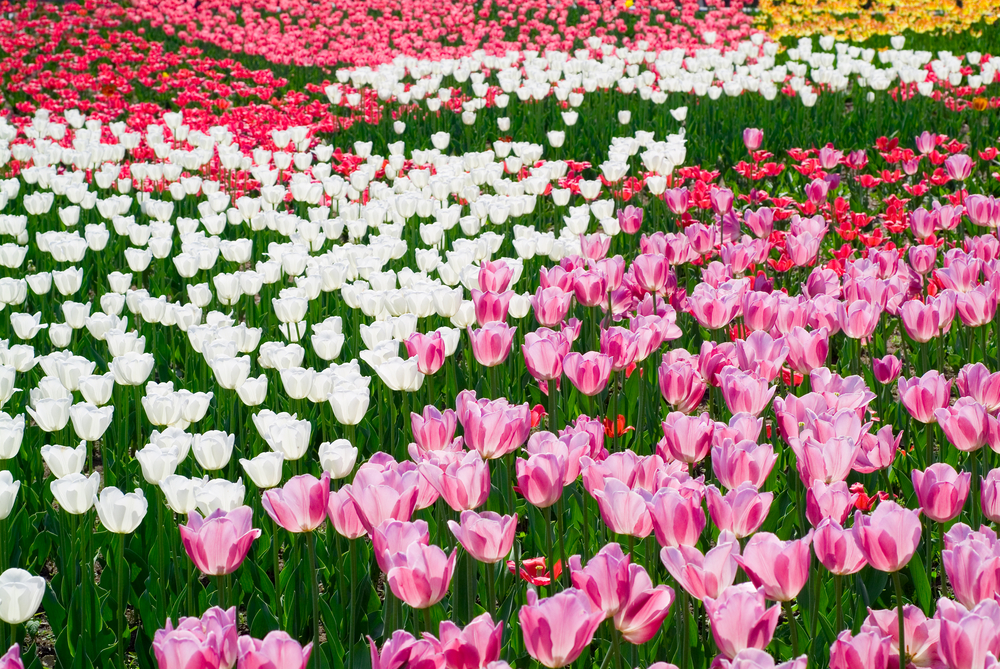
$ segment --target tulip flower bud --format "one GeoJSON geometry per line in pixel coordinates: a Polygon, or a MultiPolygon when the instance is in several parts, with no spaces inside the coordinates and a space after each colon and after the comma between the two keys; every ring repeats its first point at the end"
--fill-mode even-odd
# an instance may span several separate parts
{"type": "Polygon", "coordinates": [[[39,576],[33,576],[23,569],[11,568],[0,574],[0,619],[11,625],[20,625],[32,617],[38,609],[45,592],[46,586],[45,580],[39,576]]]}
{"type": "Polygon", "coordinates": [[[101,492],[99,497],[95,496],[93,501],[102,525],[110,532],[120,534],[129,534],[134,532],[148,511],[148,503],[141,488],[132,493],[124,493],[116,487],[105,487],[101,492]]]}

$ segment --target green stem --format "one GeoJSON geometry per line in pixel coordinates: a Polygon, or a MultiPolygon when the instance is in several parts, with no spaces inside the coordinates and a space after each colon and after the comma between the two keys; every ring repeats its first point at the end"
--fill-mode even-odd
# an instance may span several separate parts
{"type": "Polygon", "coordinates": [[[836,607],[836,626],[835,630],[837,634],[844,629],[843,607],[842,605],[843,589],[842,576],[838,574],[834,574],[834,580],[836,607]]]}
{"type": "Polygon", "coordinates": [[[422,609],[424,632],[429,634],[433,634],[431,618],[430,613],[430,607],[422,609]]]}
{"type": "Polygon", "coordinates": [[[906,666],[908,659],[906,651],[904,617],[904,610],[901,581],[898,570],[892,573],[897,603],[898,632],[899,640],[899,645],[898,643],[900,661],[898,666],[906,666]]]}
{"type": "MultiPolygon", "coordinates": [[[[563,569],[562,574],[562,580],[565,582],[569,580],[569,570],[567,567],[565,543],[565,518],[563,497],[561,496],[558,501],[556,506],[557,520],[559,532],[559,541],[560,557],[563,569]]],[[[569,583],[564,583],[567,587],[569,583]]]]}
{"type": "Polygon", "coordinates": [[[558,408],[557,385],[558,380],[552,380],[548,382],[549,421],[549,429],[553,434],[557,434],[559,428],[558,415],[558,408]]]}
{"type": "Polygon", "coordinates": [[[310,536],[308,541],[309,567],[311,575],[311,583],[313,644],[314,653],[311,657],[316,659],[313,663],[313,667],[317,667],[320,663],[319,624],[319,582],[316,555],[316,539],[315,532],[309,532],[310,536]]]}
{"type": "Polygon", "coordinates": [[[783,605],[789,626],[793,657],[799,657],[799,645],[797,625],[795,620],[791,601],[785,601],[783,605]]]}
{"type": "Polygon", "coordinates": [[[351,539],[349,543],[351,578],[350,609],[348,609],[349,625],[348,648],[349,653],[353,647],[356,636],[355,626],[356,622],[356,597],[358,576],[357,553],[357,539],[351,539]]]}
{"type": "Polygon", "coordinates": [[[118,603],[117,627],[118,651],[120,666],[124,669],[125,665],[125,657],[127,650],[127,643],[124,632],[125,626],[126,606],[126,602],[124,598],[125,586],[125,561],[124,557],[125,541],[125,534],[121,533],[118,536],[117,566],[117,605],[118,603]]]}
{"type": "Polygon", "coordinates": [[[495,565],[487,562],[484,566],[486,574],[487,600],[487,610],[490,615],[492,621],[496,624],[496,607],[495,584],[495,565]]]}
{"type": "Polygon", "coordinates": [[[272,537],[272,543],[273,576],[275,597],[274,603],[276,619],[280,629],[282,626],[282,610],[280,583],[280,546],[279,535],[280,527],[275,521],[272,537]]]}
{"type": "Polygon", "coordinates": [[[621,663],[620,638],[621,634],[616,630],[612,629],[611,633],[612,637],[612,654],[614,658],[615,668],[620,669],[621,663]]]}
{"type": "Polygon", "coordinates": [[[225,590],[224,583],[225,575],[216,575],[217,598],[218,606],[224,610],[226,609],[225,590]]]}
{"type": "Polygon", "coordinates": [[[553,540],[551,526],[551,507],[544,507],[544,514],[545,554],[547,562],[548,571],[550,576],[549,593],[554,595],[555,589],[554,566],[555,562],[553,552],[553,540]]]}
{"type": "Polygon", "coordinates": [[[971,468],[971,494],[970,496],[972,516],[972,527],[976,529],[980,528],[980,515],[981,509],[980,492],[980,482],[978,462],[978,450],[974,450],[969,453],[971,468]]]}

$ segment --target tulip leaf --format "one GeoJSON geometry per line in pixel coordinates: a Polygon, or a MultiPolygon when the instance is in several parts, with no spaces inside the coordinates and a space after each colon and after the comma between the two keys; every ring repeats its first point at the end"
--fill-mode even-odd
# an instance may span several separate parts
{"type": "Polygon", "coordinates": [[[862,575],[858,582],[860,591],[866,607],[873,607],[884,589],[888,580],[888,574],[866,566],[861,573],[862,575]]]}
{"type": "Polygon", "coordinates": [[[931,615],[932,592],[926,571],[922,562],[919,552],[915,552],[909,564],[909,572],[916,592],[917,602],[926,615],[931,615]]]}
{"type": "Polygon", "coordinates": [[[249,623],[251,637],[262,638],[268,633],[279,628],[279,624],[274,614],[268,606],[267,601],[261,597],[260,593],[255,593],[251,598],[250,602],[247,608],[247,619],[249,623]]]}

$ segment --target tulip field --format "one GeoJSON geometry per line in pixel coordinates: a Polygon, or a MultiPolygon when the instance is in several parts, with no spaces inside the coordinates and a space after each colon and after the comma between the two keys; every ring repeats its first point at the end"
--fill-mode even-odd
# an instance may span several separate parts
{"type": "Polygon", "coordinates": [[[1000,10],[994,0],[491,0],[90,0],[54,3],[0,1],[0,669],[807,669],[1000,669],[1000,10]]]}

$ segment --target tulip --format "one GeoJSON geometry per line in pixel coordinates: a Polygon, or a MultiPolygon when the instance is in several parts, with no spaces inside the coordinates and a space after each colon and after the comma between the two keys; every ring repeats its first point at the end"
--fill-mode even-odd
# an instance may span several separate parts
{"type": "Polygon", "coordinates": [[[474,509],[485,503],[490,493],[490,475],[488,463],[475,451],[470,451],[459,461],[453,461],[440,468],[436,462],[425,462],[420,465],[420,472],[453,510],[462,511],[474,509]]]}
{"type": "MultiPolygon", "coordinates": [[[[63,478],[72,474],[81,473],[86,462],[87,454],[86,442],[81,441],[75,449],[59,445],[47,444],[41,447],[40,452],[45,463],[56,478],[63,478]]],[[[138,460],[139,453],[136,454],[138,460]]]]}
{"type": "Polygon", "coordinates": [[[400,669],[411,665],[419,667],[423,667],[422,661],[430,661],[427,668],[439,666],[434,662],[441,660],[435,657],[438,653],[431,641],[425,639],[417,640],[408,632],[401,630],[397,630],[384,642],[380,654],[376,647],[374,641],[369,637],[371,664],[372,669],[400,669]]]}
{"type": "Polygon", "coordinates": [[[40,399],[34,402],[34,407],[26,405],[26,411],[42,431],[49,432],[57,432],[65,428],[70,418],[70,408],[73,400],[66,398],[50,398],[40,399]]]}
{"type": "Polygon", "coordinates": [[[104,434],[110,425],[113,417],[114,406],[100,407],[87,403],[73,404],[69,409],[69,416],[72,422],[73,428],[78,437],[85,441],[91,442],[98,441],[104,434]]]}
{"type": "Polygon", "coordinates": [[[891,642],[890,638],[873,632],[862,632],[853,636],[850,630],[845,630],[839,634],[837,638],[830,647],[830,669],[857,669],[862,667],[866,669],[887,669],[890,655],[891,642]]]}
{"type": "Polygon", "coordinates": [[[177,628],[173,627],[172,621],[168,618],[165,627],[155,632],[153,647],[159,663],[164,667],[160,652],[169,648],[175,651],[180,651],[179,655],[190,653],[195,654],[198,647],[209,650],[212,657],[216,658],[220,666],[235,666],[238,656],[238,638],[235,606],[225,610],[218,607],[211,607],[200,618],[186,617],[180,619],[177,628]]]}
{"type": "Polygon", "coordinates": [[[527,501],[538,508],[549,508],[561,499],[563,489],[564,471],[566,467],[566,460],[551,453],[536,453],[527,459],[517,458],[516,463],[516,473],[519,489],[527,501]]]}
{"type": "Polygon", "coordinates": [[[43,598],[46,588],[46,581],[41,576],[33,576],[23,569],[11,568],[0,574],[0,619],[10,625],[19,625],[31,618],[36,612],[43,598]]]}
{"type": "Polygon", "coordinates": [[[204,479],[190,479],[177,475],[171,475],[164,478],[159,485],[164,494],[168,506],[174,513],[187,514],[197,508],[197,494],[206,484],[208,479],[207,475],[204,479]]]}
{"type": "Polygon", "coordinates": [[[870,473],[888,467],[894,460],[903,433],[899,432],[894,438],[892,434],[892,425],[886,425],[874,435],[867,433],[863,434],[861,440],[861,447],[852,468],[859,473],[870,473]]]}
{"type": "Polygon", "coordinates": [[[573,296],[573,292],[567,292],[557,287],[544,288],[540,286],[531,299],[532,305],[536,319],[541,326],[550,328],[554,327],[564,320],[569,309],[573,296]]]}
{"type": "Polygon", "coordinates": [[[438,645],[438,653],[444,657],[445,666],[471,669],[475,667],[493,667],[498,664],[503,634],[503,625],[502,621],[495,624],[488,613],[484,613],[471,621],[465,628],[461,629],[451,621],[442,621],[439,626],[439,639],[429,639],[438,645]]]}
{"type": "Polygon", "coordinates": [[[704,459],[711,449],[715,425],[711,420],[708,413],[704,413],[699,416],[688,416],[678,412],[671,412],[662,424],[666,449],[671,458],[691,464],[695,464],[704,459]]]}
{"type": "Polygon", "coordinates": [[[808,580],[811,556],[809,547],[812,540],[812,530],[803,539],[782,542],[772,533],[760,533],[753,535],[745,547],[742,555],[733,556],[756,586],[763,589],[768,599],[783,602],[789,602],[797,596],[808,580]]]}
{"type": "Polygon", "coordinates": [[[827,518],[818,524],[813,535],[813,548],[820,562],[832,573],[839,576],[847,575],[855,573],[865,566],[866,561],[850,531],[843,528],[834,520],[827,518]]]}
{"type": "Polygon", "coordinates": [[[264,490],[276,487],[281,484],[284,457],[281,453],[265,452],[251,459],[241,458],[239,461],[241,466],[256,486],[264,490]]]}
{"type": "Polygon", "coordinates": [[[338,480],[347,477],[354,469],[357,459],[359,449],[351,444],[348,439],[338,439],[332,442],[323,442],[319,449],[319,459],[324,472],[328,473],[331,479],[338,480]]]}
{"type": "Polygon", "coordinates": [[[945,170],[949,178],[954,180],[963,181],[970,176],[973,165],[973,160],[967,155],[958,153],[950,156],[944,161],[945,170]]]}
{"type": "Polygon", "coordinates": [[[0,669],[24,669],[23,663],[20,657],[20,649],[19,645],[15,643],[8,650],[0,659],[0,669]]]}
{"type": "Polygon", "coordinates": [[[448,525],[452,533],[467,552],[477,561],[489,564],[494,564],[506,558],[511,552],[516,533],[517,515],[504,516],[488,511],[478,513],[470,510],[461,512],[460,523],[448,520],[448,525]]]}
{"type": "MultiPolygon", "coordinates": [[[[907,604],[904,608],[904,622],[906,642],[905,655],[910,658],[910,664],[917,667],[931,667],[939,660],[938,649],[940,630],[940,621],[934,618],[927,618],[918,607],[907,604]]],[[[890,639],[890,666],[898,666],[899,644],[899,633],[897,612],[889,610],[869,610],[869,614],[861,628],[861,632],[875,632],[890,639]]]]}
{"type": "Polygon", "coordinates": [[[713,637],[720,652],[732,661],[740,651],[749,648],[764,649],[771,642],[781,611],[778,605],[766,609],[764,589],[757,589],[747,583],[727,587],[718,598],[705,598],[704,604],[711,626],[713,637]]]}
{"type": "Polygon", "coordinates": [[[313,643],[303,646],[284,631],[275,630],[268,633],[262,641],[248,636],[241,636],[238,643],[239,655],[238,669],[305,669],[308,665],[313,643]]]}
{"type": "Polygon", "coordinates": [[[571,588],[539,601],[534,589],[529,588],[526,595],[527,603],[518,613],[526,650],[534,659],[550,669],[556,669],[573,663],[591,641],[597,628],[604,618],[604,612],[593,608],[590,599],[580,590],[571,588]]]}
{"type": "Polygon", "coordinates": [[[918,511],[909,510],[891,501],[884,501],[879,504],[870,516],[864,516],[859,511],[855,512],[855,522],[853,528],[854,538],[868,563],[877,570],[891,573],[899,570],[907,564],[914,554],[920,539],[921,529],[918,511]]]}
{"type": "Polygon", "coordinates": [[[669,365],[664,355],[664,361],[659,370],[658,377],[661,393],[665,401],[677,411],[684,413],[689,413],[698,407],[707,388],[706,384],[700,375],[696,366],[685,360],[681,360],[669,365]]]}
{"type": "Polygon", "coordinates": [[[429,545],[429,533],[426,521],[409,522],[405,521],[387,520],[372,530],[372,545],[377,564],[383,572],[387,572],[392,568],[397,557],[403,555],[411,543],[420,543],[424,545],[429,545]]]}
{"type": "Polygon", "coordinates": [[[182,543],[188,555],[201,572],[207,575],[223,575],[232,573],[242,564],[252,544],[261,535],[261,530],[252,528],[252,510],[246,506],[242,506],[230,512],[217,510],[204,519],[197,511],[191,511],[188,516],[188,524],[179,526],[182,543]]]}
{"type": "Polygon", "coordinates": [[[487,323],[480,328],[475,330],[467,328],[474,356],[477,362],[486,367],[494,367],[503,363],[510,354],[512,342],[517,327],[510,327],[505,323],[497,321],[487,323]]]}
{"type": "Polygon", "coordinates": [[[642,496],[617,479],[608,479],[603,490],[594,490],[593,495],[597,501],[602,518],[613,533],[643,538],[649,535],[653,528],[653,522],[646,504],[642,496]]]}
{"type": "Polygon", "coordinates": [[[910,379],[902,378],[898,379],[899,396],[900,400],[914,419],[921,423],[928,424],[936,421],[935,411],[947,407],[949,402],[951,383],[936,370],[930,370],[921,377],[910,379]]]}
{"type": "Polygon", "coordinates": [[[340,535],[352,540],[366,535],[367,531],[360,518],[356,507],[347,490],[342,489],[331,492],[328,503],[327,514],[334,528],[340,535]]]}
{"type": "Polygon", "coordinates": [[[990,599],[979,604],[970,611],[957,611],[957,619],[941,616],[938,654],[946,666],[953,669],[972,669],[994,665],[986,663],[990,655],[1000,651],[1000,640],[997,633],[997,627],[1000,622],[1000,607],[995,600],[990,599]]]}
{"type": "Polygon", "coordinates": [[[628,564],[627,569],[627,578],[620,591],[620,606],[614,617],[615,627],[629,643],[640,645],[652,639],[659,630],[673,603],[674,595],[673,589],[665,585],[653,587],[652,582],[645,569],[637,564],[628,564]]]}
{"type": "Polygon", "coordinates": [[[902,362],[895,356],[890,354],[880,358],[873,359],[873,369],[874,375],[877,381],[882,384],[888,384],[897,379],[902,369],[902,362]]]}
{"type": "Polygon", "coordinates": [[[328,400],[332,408],[337,421],[343,425],[358,425],[364,417],[369,407],[370,401],[370,396],[368,392],[344,391],[335,391],[329,395],[328,400]]]}
{"type": "Polygon", "coordinates": [[[513,406],[499,401],[483,406],[473,401],[459,408],[458,416],[463,425],[466,444],[480,453],[484,459],[496,459],[513,452],[527,441],[531,427],[531,412],[527,403],[513,406]],[[462,417],[464,411],[467,416],[464,420],[462,417]]]}
{"type": "Polygon", "coordinates": [[[700,504],[700,499],[693,500],[671,487],[663,487],[646,499],[656,538],[662,547],[670,546],[695,545],[698,541],[706,523],[705,513],[700,504]]]}
{"type": "Polygon", "coordinates": [[[446,595],[453,574],[457,552],[453,550],[450,556],[437,546],[411,543],[404,553],[397,555],[393,562],[393,567],[387,572],[387,580],[394,595],[413,608],[425,609],[439,602],[446,595]]]}
{"type": "Polygon", "coordinates": [[[718,544],[703,555],[695,546],[668,546],[661,549],[660,558],[673,578],[683,587],[686,592],[697,599],[716,598],[735,581],[738,566],[734,556],[740,552],[739,544],[731,533],[723,533],[718,544]]]}
{"type": "Polygon", "coordinates": [[[15,500],[20,487],[20,481],[14,481],[10,471],[4,470],[0,472],[0,520],[6,519],[12,511],[15,500]]]}
{"type": "Polygon", "coordinates": [[[961,397],[953,406],[934,410],[934,417],[951,444],[962,451],[969,452],[977,450],[985,445],[991,433],[996,434],[998,429],[995,418],[987,414],[986,409],[978,402],[970,397],[961,397]]]}
{"type": "Polygon", "coordinates": [[[723,398],[731,413],[745,412],[758,417],[764,410],[776,391],[776,387],[768,385],[766,380],[755,375],[744,373],[732,365],[723,369],[718,375],[723,398]]]}
{"type": "Polygon", "coordinates": [[[993,598],[1000,586],[1000,556],[995,555],[995,536],[993,545],[979,539],[974,535],[969,538],[949,546],[942,552],[942,561],[956,600],[967,608],[972,608],[982,601],[993,598]]]}
{"type": "Polygon", "coordinates": [[[845,481],[839,481],[829,484],[815,480],[806,492],[806,516],[809,522],[816,528],[822,521],[829,518],[842,525],[846,520],[857,499],[858,495],[850,492],[845,481]]]}
{"type": "Polygon", "coordinates": [[[536,333],[528,333],[525,337],[525,342],[522,346],[522,351],[526,365],[530,374],[539,381],[552,381],[560,378],[562,374],[562,361],[568,350],[568,343],[562,335],[541,336],[536,333]]]}
{"type": "Polygon", "coordinates": [[[71,514],[78,515],[85,513],[92,507],[96,495],[100,486],[100,474],[94,471],[89,478],[78,472],[50,482],[50,488],[55,499],[62,509],[71,514]]]}
{"type": "Polygon", "coordinates": [[[609,356],[592,351],[583,354],[572,352],[567,354],[563,360],[563,368],[566,375],[581,394],[588,396],[594,396],[603,391],[607,385],[611,370],[611,360],[609,356]]]}
{"type": "Polygon", "coordinates": [[[773,498],[773,492],[760,493],[751,483],[745,483],[723,495],[713,486],[708,486],[706,490],[707,505],[712,520],[719,529],[732,532],[737,538],[741,539],[756,532],[767,517],[773,498]]]}
{"type": "Polygon", "coordinates": [[[749,153],[759,150],[763,140],[763,131],[756,128],[745,128],[743,132],[743,141],[749,153]]]}
{"type": "Polygon", "coordinates": [[[969,494],[971,476],[969,472],[958,473],[947,463],[937,463],[931,465],[923,471],[915,469],[910,472],[915,492],[923,513],[932,520],[943,523],[952,520],[960,513],[969,494]]]}
{"type": "Polygon", "coordinates": [[[443,413],[431,404],[424,408],[422,416],[415,413],[410,413],[411,423],[411,429],[414,440],[423,451],[436,451],[445,449],[453,440],[456,427],[456,414],[452,409],[446,409],[443,413]]]}
{"type": "Polygon", "coordinates": [[[109,532],[121,534],[129,534],[135,531],[145,516],[148,508],[148,503],[141,489],[136,489],[134,493],[125,494],[115,487],[107,487],[100,491],[100,497],[95,496],[93,501],[102,524],[109,532]]]}
{"type": "Polygon", "coordinates": [[[226,433],[219,430],[212,430],[202,434],[194,435],[192,447],[195,457],[201,467],[208,471],[216,471],[222,469],[229,463],[235,443],[235,435],[226,433]]]}
{"type": "Polygon", "coordinates": [[[983,479],[983,483],[981,493],[981,502],[984,515],[990,520],[995,523],[1000,522],[1000,468],[989,471],[983,479]]]}
{"type": "Polygon", "coordinates": [[[330,493],[329,474],[324,473],[319,480],[309,474],[292,477],[283,487],[266,490],[263,494],[263,507],[275,523],[292,533],[310,532],[319,528],[324,523],[330,493]]]}
{"type": "Polygon", "coordinates": [[[806,374],[825,365],[829,348],[829,338],[827,329],[823,328],[809,333],[803,328],[796,326],[784,337],[788,350],[788,361],[791,368],[799,373],[806,374]]]}
{"type": "Polygon", "coordinates": [[[738,442],[726,437],[720,446],[716,445],[712,446],[711,464],[715,476],[727,490],[732,490],[745,483],[749,483],[758,488],[762,487],[772,470],[777,458],[772,446],[768,443],[758,444],[754,440],[746,439],[738,442]]]}

